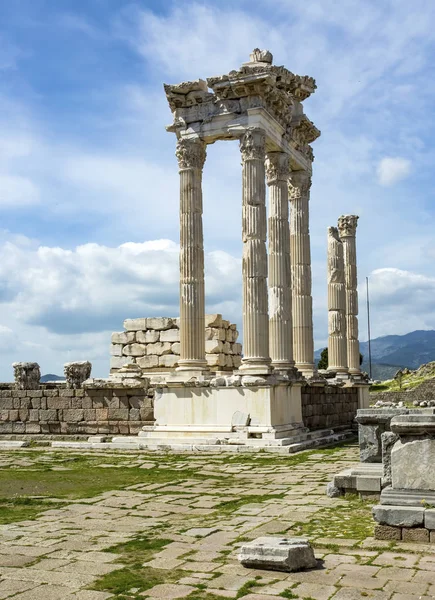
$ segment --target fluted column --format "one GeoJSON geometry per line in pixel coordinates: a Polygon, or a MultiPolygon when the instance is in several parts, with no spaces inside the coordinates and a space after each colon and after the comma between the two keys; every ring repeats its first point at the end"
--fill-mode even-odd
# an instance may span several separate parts
{"type": "Polygon", "coordinates": [[[265,196],[265,134],[261,129],[251,128],[246,130],[240,142],[240,148],[242,157],[243,189],[242,220],[243,255],[242,266],[243,290],[243,336],[244,355],[240,370],[257,374],[267,374],[270,370],[267,280],[267,263],[266,240],[267,230],[265,196]]]}
{"type": "Polygon", "coordinates": [[[346,295],[344,265],[343,249],[343,245],[339,237],[338,228],[329,226],[328,231],[328,323],[328,370],[333,370],[338,374],[348,373],[347,364],[346,311],[346,295]]]}
{"type": "Polygon", "coordinates": [[[292,332],[290,249],[288,192],[288,180],[290,172],[289,155],[281,152],[272,152],[267,154],[266,163],[266,169],[267,183],[269,187],[269,214],[268,225],[269,241],[268,264],[269,316],[269,343],[272,365],[276,371],[288,371],[294,368],[292,332]]]}
{"type": "Polygon", "coordinates": [[[346,299],[347,348],[349,372],[352,376],[361,374],[360,363],[360,354],[358,334],[358,303],[357,280],[356,238],[356,232],[358,216],[354,215],[343,215],[338,220],[338,227],[340,234],[340,238],[343,244],[345,271],[346,299]]]}
{"type": "Polygon", "coordinates": [[[312,376],[315,370],[314,361],[314,346],[313,337],[311,263],[309,223],[309,196],[311,184],[311,175],[305,171],[295,171],[291,174],[289,186],[290,212],[290,247],[292,294],[293,338],[293,351],[296,367],[306,376],[312,376]]]}
{"type": "Polygon", "coordinates": [[[202,218],[202,171],[206,155],[206,146],[201,140],[180,138],[177,143],[176,154],[179,163],[180,183],[180,333],[180,357],[178,371],[204,371],[207,367],[205,356],[205,303],[203,229],[202,218]]]}

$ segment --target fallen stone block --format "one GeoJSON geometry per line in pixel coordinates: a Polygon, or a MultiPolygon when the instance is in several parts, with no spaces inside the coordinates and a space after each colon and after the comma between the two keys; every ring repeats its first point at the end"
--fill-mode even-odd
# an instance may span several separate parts
{"type": "Polygon", "coordinates": [[[415,527],[423,525],[425,508],[420,507],[383,505],[378,505],[373,507],[372,512],[375,521],[383,525],[398,527],[415,527]]]}
{"type": "Polygon", "coordinates": [[[312,547],[306,538],[298,537],[291,538],[269,537],[261,537],[242,546],[238,558],[242,565],[249,568],[254,568],[290,572],[316,568],[317,564],[312,547]]]}

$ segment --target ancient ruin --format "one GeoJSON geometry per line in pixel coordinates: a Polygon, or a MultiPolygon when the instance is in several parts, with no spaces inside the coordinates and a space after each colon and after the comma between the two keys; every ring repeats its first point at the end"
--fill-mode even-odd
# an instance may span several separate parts
{"type": "MultiPolygon", "coordinates": [[[[359,369],[357,281],[355,235],[358,216],[341,216],[336,227],[329,228],[328,255],[329,363],[328,371],[319,374],[314,364],[309,209],[313,156],[311,145],[321,134],[304,113],[303,102],[317,89],[312,77],[296,75],[282,66],[273,65],[271,52],[255,49],[247,63],[225,75],[164,86],[174,122],[166,129],[176,135],[176,151],[180,180],[180,316],[125,319],[123,331],[112,334],[110,376],[106,379],[90,378],[90,362],[65,364],[66,384],[39,385],[39,366],[32,363],[15,365],[17,385],[3,384],[4,419],[0,426],[1,433],[56,433],[125,436],[113,439],[113,443],[137,447],[265,447],[281,447],[291,451],[348,435],[357,410],[368,405],[368,386],[359,369]],[[207,145],[226,140],[239,141],[242,169],[242,242],[243,349],[238,340],[237,326],[218,315],[205,315],[202,173],[206,163],[207,145]],[[9,401],[16,389],[28,389],[33,380],[35,399],[17,398],[17,408],[9,401]],[[266,218],[266,189],[270,206],[266,218]]],[[[106,443],[100,438],[89,443],[106,443]]]]}

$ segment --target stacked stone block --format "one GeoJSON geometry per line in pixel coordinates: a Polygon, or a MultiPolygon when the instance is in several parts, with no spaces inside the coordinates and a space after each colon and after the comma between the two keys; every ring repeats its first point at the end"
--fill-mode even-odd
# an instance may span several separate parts
{"type": "Polygon", "coordinates": [[[315,430],[334,427],[352,427],[358,407],[358,392],[357,388],[334,386],[326,385],[328,386],[304,386],[301,391],[302,405],[302,413],[304,425],[310,429],[315,430]]]}
{"type": "MultiPolygon", "coordinates": [[[[180,341],[179,318],[160,317],[158,318],[147,318],[127,319],[123,322],[125,331],[112,334],[110,371],[114,373],[127,364],[136,364],[147,372],[165,372],[174,370],[178,365],[180,357],[180,341]]],[[[222,318],[221,314],[205,315],[205,346],[207,363],[210,369],[218,371],[231,371],[240,367],[242,348],[241,344],[237,343],[238,333],[236,325],[222,318]]]]}
{"type": "Polygon", "coordinates": [[[13,384],[0,384],[0,434],[62,434],[66,435],[77,434],[89,435],[98,434],[137,434],[144,425],[153,424],[153,401],[154,389],[68,389],[65,384],[41,384],[38,389],[30,390],[16,389],[13,384]]]}

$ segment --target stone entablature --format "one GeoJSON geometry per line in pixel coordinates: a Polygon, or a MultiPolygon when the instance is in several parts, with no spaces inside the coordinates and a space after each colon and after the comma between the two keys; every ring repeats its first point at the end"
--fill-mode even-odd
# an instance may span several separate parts
{"type": "MultiPolygon", "coordinates": [[[[147,372],[171,372],[178,366],[180,355],[180,338],[179,319],[167,317],[147,317],[149,318],[129,319],[124,320],[124,332],[112,333],[110,372],[115,373],[126,364],[135,364],[147,372]]],[[[235,325],[222,318],[221,314],[205,315],[205,347],[207,364],[212,371],[232,371],[240,366],[241,361],[242,345],[236,341],[239,334],[235,325]]]]}

